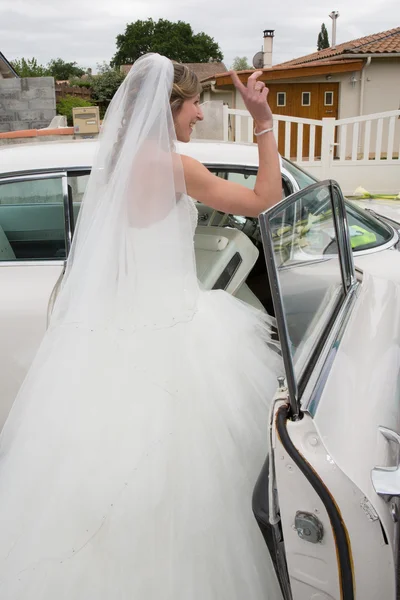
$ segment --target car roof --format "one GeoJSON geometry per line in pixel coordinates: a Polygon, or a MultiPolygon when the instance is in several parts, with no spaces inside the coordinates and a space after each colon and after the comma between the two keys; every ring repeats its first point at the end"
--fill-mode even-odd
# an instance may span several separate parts
{"type": "MultiPolygon", "coordinates": [[[[67,169],[91,167],[99,144],[97,140],[70,140],[58,142],[45,142],[8,145],[0,148],[0,174],[53,169],[67,169]]],[[[208,165],[219,165],[258,166],[258,153],[256,144],[245,144],[229,142],[200,141],[196,140],[187,144],[177,143],[177,150],[182,154],[188,155],[208,165]]]]}

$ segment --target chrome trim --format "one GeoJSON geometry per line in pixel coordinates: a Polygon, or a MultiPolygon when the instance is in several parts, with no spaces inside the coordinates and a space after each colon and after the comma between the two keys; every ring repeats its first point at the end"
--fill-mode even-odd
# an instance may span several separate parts
{"type": "Polygon", "coordinates": [[[4,179],[15,177],[20,178],[30,178],[36,175],[40,178],[43,178],[43,176],[54,176],[54,174],[62,172],[71,172],[87,171],[90,173],[93,167],[87,166],[67,167],[63,167],[49,168],[42,168],[23,171],[18,171],[2,173],[0,175],[0,183],[4,179]]]}
{"type": "MultiPolygon", "coordinates": [[[[357,285],[347,221],[345,203],[338,184],[332,180],[327,180],[312,185],[286,198],[260,215],[260,228],[272,297],[279,334],[289,396],[289,403],[291,411],[291,417],[296,420],[300,417],[302,406],[299,395],[299,385],[306,381],[302,395],[302,399],[309,383],[307,379],[308,371],[307,366],[298,377],[295,372],[287,323],[282,300],[282,295],[278,271],[274,259],[274,246],[268,218],[273,218],[275,213],[279,213],[295,202],[298,197],[308,194],[315,189],[324,188],[329,190],[334,224],[337,240],[344,297],[342,304],[333,322],[329,321],[319,339],[326,345],[326,339],[330,338],[331,332],[336,329],[339,322],[339,315],[343,314],[343,306],[347,307],[347,312],[357,285]]],[[[320,360],[318,357],[317,364],[320,360]]],[[[311,372],[315,372],[315,368],[311,372]]]]}
{"type": "Polygon", "coordinates": [[[284,175],[289,181],[292,185],[293,189],[293,193],[300,191],[300,187],[293,175],[289,172],[282,166],[281,167],[281,175],[284,175]]]}
{"type": "Polygon", "coordinates": [[[352,250],[355,258],[359,256],[367,255],[375,253],[382,251],[387,250],[395,246],[399,241],[399,236],[397,231],[393,229],[393,235],[391,239],[387,242],[381,245],[371,248],[359,251],[352,250]]]}
{"type": "Polygon", "coordinates": [[[229,170],[232,172],[236,172],[243,173],[247,171],[252,172],[248,174],[257,174],[259,166],[257,165],[240,164],[234,163],[236,164],[218,163],[212,163],[204,162],[203,165],[208,169],[217,170],[221,169],[222,170],[229,170]]]}
{"type": "Polygon", "coordinates": [[[28,181],[32,180],[49,179],[54,179],[58,177],[62,177],[68,175],[65,169],[61,170],[57,169],[58,170],[42,172],[33,171],[29,174],[30,173],[21,173],[17,175],[13,175],[9,176],[4,174],[0,176],[0,184],[11,182],[28,181]]]}
{"type": "Polygon", "coordinates": [[[64,216],[64,224],[66,257],[68,257],[70,250],[72,242],[73,230],[73,223],[72,216],[69,209],[68,184],[68,177],[66,172],[62,177],[63,200],[64,216]]]}
{"type": "Polygon", "coordinates": [[[336,231],[339,257],[341,266],[343,284],[345,289],[346,294],[356,281],[352,248],[347,218],[346,208],[343,195],[340,188],[336,182],[331,181],[330,189],[334,212],[337,208],[338,212],[334,221],[336,231]]]}
{"type": "Polygon", "coordinates": [[[372,214],[374,218],[382,222],[387,226],[396,231],[396,234],[400,228],[400,222],[398,222],[391,218],[384,215],[382,215],[374,211],[373,209],[369,208],[364,208],[365,211],[372,214]]]}
{"type": "MultiPolygon", "coordinates": [[[[400,497],[400,465],[397,461],[397,465],[388,467],[376,467],[371,470],[371,478],[372,484],[376,493],[388,502],[395,497],[400,497]]],[[[399,448],[400,444],[400,435],[393,430],[386,427],[380,426],[378,429],[381,434],[387,441],[395,443],[399,448]]]]}
{"type": "Polygon", "coordinates": [[[358,297],[361,290],[361,283],[355,282],[345,298],[339,310],[334,323],[319,357],[314,367],[313,372],[309,379],[303,392],[300,405],[303,411],[309,413],[311,417],[315,416],[325,385],[337,354],[345,332],[347,324],[351,316],[358,297]]]}
{"type": "Polygon", "coordinates": [[[45,266],[63,266],[66,260],[62,259],[58,259],[52,260],[53,259],[39,261],[37,260],[32,261],[22,260],[17,260],[12,261],[0,261],[0,268],[5,267],[9,268],[12,267],[22,267],[33,266],[35,267],[40,266],[44,267],[45,266]]]}

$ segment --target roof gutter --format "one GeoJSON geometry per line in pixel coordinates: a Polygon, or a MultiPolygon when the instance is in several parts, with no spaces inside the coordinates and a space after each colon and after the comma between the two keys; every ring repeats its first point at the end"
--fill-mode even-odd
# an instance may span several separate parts
{"type": "Polygon", "coordinates": [[[228,90],[223,90],[215,88],[216,80],[214,80],[210,82],[211,91],[216,94],[226,93],[227,91],[228,90]]]}
{"type": "Polygon", "coordinates": [[[215,88],[216,80],[212,80],[210,85],[212,93],[217,94],[222,94],[231,93],[232,100],[231,101],[231,108],[236,108],[236,103],[235,88],[232,89],[234,90],[227,90],[219,89],[215,88]]]}

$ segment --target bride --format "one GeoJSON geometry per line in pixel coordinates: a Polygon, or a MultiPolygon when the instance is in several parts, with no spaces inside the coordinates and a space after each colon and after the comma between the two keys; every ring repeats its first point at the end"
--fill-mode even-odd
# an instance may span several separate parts
{"type": "Polygon", "coordinates": [[[281,183],[278,156],[271,128],[273,119],[267,103],[267,90],[254,73],[245,87],[233,73],[232,78],[255,121],[260,160],[260,166],[254,191],[215,177],[196,161],[176,153],[175,140],[189,142],[192,126],[203,117],[199,102],[200,86],[193,72],[158,55],[146,55],[137,61],[114,98],[107,113],[99,149],[80,214],[62,288],[55,305],[49,329],[2,432],[0,443],[0,597],[4,600],[272,600],[282,598],[271,561],[251,510],[252,490],[268,450],[268,410],[282,368],[277,354],[268,347],[270,318],[221,291],[202,291],[196,278],[193,237],[198,215],[190,196],[221,211],[254,216],[281,199],[281,183]]]}

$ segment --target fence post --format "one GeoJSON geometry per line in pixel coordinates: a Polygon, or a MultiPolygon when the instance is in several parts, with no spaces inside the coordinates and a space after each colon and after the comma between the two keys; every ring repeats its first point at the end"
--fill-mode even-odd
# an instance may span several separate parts
{"type": "Polygon", "coordinates": [[[223,104],[223,141],[229,141],[229,120],[228,105],[223,104]]]}
{"type": "Polygon", "coordinates": [[[321,179],[328,179],[330,175],[331,164],[333,157],[334,153],[335,131],[335,127],[336,119],[332,118],[322,118],[322,128],[321,151],[321,179]]]}

